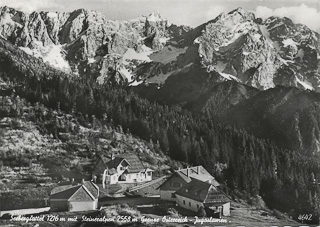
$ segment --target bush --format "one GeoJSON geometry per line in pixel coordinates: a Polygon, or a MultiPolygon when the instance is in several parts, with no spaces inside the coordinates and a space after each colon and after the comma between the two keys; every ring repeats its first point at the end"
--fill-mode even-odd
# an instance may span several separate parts
{"type": "Polygon", "coordinates": [[[254,206],[260,209],[266,209],[266,205],[261,196],[257,195],[254,197],[250,198],[250,205],[254,206]]]}
{"type": "Polygon", "coordinates": [[[199,217],[206,217],[207,215],[205,210],[204,207],[201,206],[198,211],[197,214],[199,217]]]}

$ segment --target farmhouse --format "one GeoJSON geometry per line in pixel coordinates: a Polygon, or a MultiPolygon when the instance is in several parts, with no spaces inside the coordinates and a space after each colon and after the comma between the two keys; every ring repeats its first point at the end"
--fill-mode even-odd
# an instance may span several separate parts
{"type": "Polygon", "coordinates": [[[176,199],[175,192],[188,183],[191,182],[191,179],[197,179],[204,182],[208,182],[215,186],[219,186],[219,184],[212,175],[209,174],[206,169],[201,166],[197,166],[195,167],[191,167],[183,169],[180,169],[174,172],[163,184],[158,187],[160,190],[160,198],[163,200],[176,201],[176,199]]]}
{"type": "Polygon", "coordinates": [[[50,209],[53,211],[80,211],[93,210],[97,209],[99,193],[99,187],[91,181],[82,181],[82,183],[76,185],[72,184],[60,186],[55,188],[51,191],[50,198],[50,209]]]}
{"type": "Polygon", "coordinates": [[[219,217],[224,216],[230,216],[230,201],[225,194],[218,190],[216,186],[215,186],[210,183],[201,181],[196,179],[192,179],[191,181],[182,187],[175,193],[176,197],[176,201],[179,206],[192,211],[197,212],[202,206],[208,214],[218,214],[219,217]]]}
{"type": "Polygon", "coordinates": [[[144,167],[141,161],[137,155],[129,153],[123,153],[125,154],[113,155],[109,158],[104,157],[100,157],[94,169],[93,173],[93,177],[97,179],[97,181],[102,182],[104,188],[105,184],[129,183],[144,182],[152,180],[152,174],[153,170],[144,167]]]}

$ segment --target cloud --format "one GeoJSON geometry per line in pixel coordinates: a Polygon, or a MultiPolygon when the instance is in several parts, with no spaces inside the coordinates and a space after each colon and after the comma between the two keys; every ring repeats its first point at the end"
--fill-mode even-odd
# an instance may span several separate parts
{"type": "Polygon", "coordinates": [[[38,11],[43,9],[54,8],[52,7],[56,8],[59,7],[55,0],[27,0],[29,1],[23,0],[1,0],[0,2],[0,6],[6,6],[14,8],[18,10],[19,10],[30,13],[30,12],[34,11],[38,11]]]}
{"type": "Polygon", "coordinates": [[[287,17],[293,20],[294,23],[299,23],[307,25],[310,28],[318,32],[320,32],[320,12],[316,9],[312,7],[310,7],[304,4],[299,5],[301,6],[282,7],[274,9],[264,6],[258,6],[255,11],[256,16],[259,17],[263,18],[267,18],[271,16],[287,17]]]}
{"type": "Polygon", "coordinates": [[[215,19],[218,15],[225,11],[225,8],[222,6],[213,6],[215,7],[211,7],[207,12],[206,15],[206,19],[209,20],[215,19]]]}

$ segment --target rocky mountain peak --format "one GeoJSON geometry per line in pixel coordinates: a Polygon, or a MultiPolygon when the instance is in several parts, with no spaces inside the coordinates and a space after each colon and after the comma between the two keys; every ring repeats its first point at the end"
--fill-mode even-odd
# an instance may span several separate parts
{"type": "Polygon", "coordinates": [[[149,22],[155,22],[155,23],[163,20],[159,12],[157,10],[156,12],[152,12],[149,16],[146,17],[146,20],[149,22]]]}
{"type": "Polygon", "coordinates": [[[206,24],[201,35],[193,42],[198,45],[202,64],[210,71],[214,70],[227,79],[233,79],[248,85],[261,89],[266,89],[274,87],[276,85],[295,86],[306,89],[318,90],[319,83],[318,78],[318,72],[319,34],[313,31],[304,25],[298,24],[294,24],[289,18],[271,17],[265,20],[256,19],[254,14],[239,8],[228,13],[224,13],[220,15],[214,20],[206,24]]]}
{"type": "Polygon", "coordinates": [[[227,13],[223,13],[221,17],[221,19],[226,19],[227,17],[230,21],[231,18],[233,21],[239,21],[243,20],[244,21],[249,20],[253,20],[255,19],[255,15],[252,13],[247,11],[240,7],[238,7],[238,8],[227,13]]]}
{"type": "MultiPolygon", "coordinates": [[[[28,53],[41,58],[53,66],[57,66],[56,58],[65,66],[57,68],[71,70],[73,73],[81,75],[89,72],[98,77],[108,78],[110,77],[108,68],[113,68],[112,72],[123,75],[118,70],[124,70],[123,60],[121,57],[128,51],[137,55],[142,52],[149,53],[162,49],[169,37],[168,27],[170,26],[169,22],[161,17],[159,13],[155,12],[146,17],[141,17],[137,19],[128,21],[116,21],[110,20],[104,15],[98,12],[84,9],[79,9],[72,12],[63,13],[57,12],[33,12],[28,14],[6,7],[2,7],[0,11],[0,33],[3,38],[20,47],[28,53]],[[109,64],[111,58],[118,63],[109,64]],[[116,69],[113,67],[116,65],[120,66],[116,69]]],[[[131,78],[127,78],[124,75],[122,79],[131,81],[131,78]]],[[[127,57],[126,60],[131,62],[131,57],[127,57]]]]}

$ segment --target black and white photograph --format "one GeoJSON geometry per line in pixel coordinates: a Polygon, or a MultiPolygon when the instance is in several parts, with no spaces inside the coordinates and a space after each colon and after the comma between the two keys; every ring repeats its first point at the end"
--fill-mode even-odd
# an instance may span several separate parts
{"type": "Polygon", "coordinates": [[[320,0],[0,0],[0,227],[115,227],[202,226],[249,227],[320,226],[320,0]]]}

